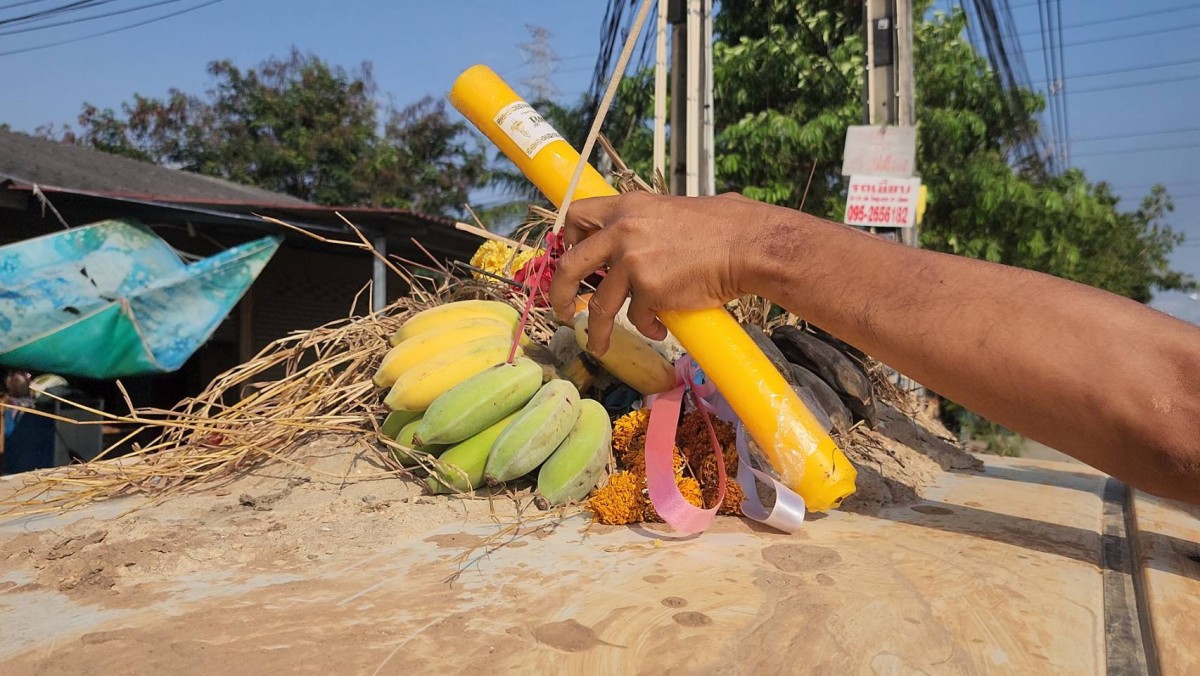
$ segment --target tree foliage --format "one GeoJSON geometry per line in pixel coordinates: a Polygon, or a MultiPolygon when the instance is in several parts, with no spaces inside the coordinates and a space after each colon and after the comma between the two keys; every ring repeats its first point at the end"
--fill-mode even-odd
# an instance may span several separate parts
{"type": "Polygon", "coordinates": [[[273,58],[245,71],[228,60],[209,63],[208,72],[214,83],[202,96],[173,90],[163,99],[135,95],[117,111],[84,104],[77,127],[59,135],[48,129],[42,133],[107,152],[249,184],[323,204],[410,208],[433,213],[454,212],[486,175],[486,155],[464,123],[452,121],[443,102],[428,98],[398,110],[381,106],[369,63],[352,72],[294,50],[285,59],[273,58]]]}

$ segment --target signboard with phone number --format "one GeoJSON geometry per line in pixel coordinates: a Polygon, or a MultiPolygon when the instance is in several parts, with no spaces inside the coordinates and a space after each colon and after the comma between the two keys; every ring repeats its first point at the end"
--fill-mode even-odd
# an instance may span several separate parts
{"type": "Polygon", "coordinates": [[[920,194],[920,178],[879,177],[871,176],[851,176],[844,221],[848,225],[863,227],[880,227],[903,228],[915,226],[920,194]]]}

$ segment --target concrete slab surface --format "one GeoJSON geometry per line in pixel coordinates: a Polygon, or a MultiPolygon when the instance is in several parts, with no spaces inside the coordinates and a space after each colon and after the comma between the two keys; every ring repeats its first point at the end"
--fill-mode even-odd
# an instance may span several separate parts
{"type": "MultiPolygon", "coordinates": [[[[530,673],[977,674],[1106,673],[1106,631],[1102,552],[1105,477],[1081,465],[988,457],[984,473],[946,474],[919,505],[889,508],[874,516],[837,512],[812,520],[798,535],[782,535],[730,517],[700,537],[677,538],[658,528],[598,527],[579,516],[513,523],[474,518],[361,551],[350,540],[299,560],[191,554],[185,571],[157,577],[120,577],[105,595],[83,596],[35,583],[23,567],[0,568],[0,674],[530,673]]],[[[0,524],[0,541],[35,548],[27,523],[0,524]]],[[[1151,590],[1184,583],[1194,602],[1196,578],[1153,569],[1171,578],[1147,577],[1151,590]]],[[[1197,628],[1180,623],[1174,640],[1200,644],[1197,628]]],[[[38,521],[43,531],[64,528],[78,513],[38,521]]],[[[113,515],[87,515],[111,532],[122,527],[113,515]]],[[[170,526],[171,503],[155,510],[153,520],[170,526]]],[[[148,537],[137,541],[143,550],[170,546],[148,537]]],[[[1195,532],[1171,532],[1172,537],[1194,544],[1195,532]]]]}
{"type": "Polygon", "coordinates": [[[1162,499],[1140,492],[1133,492],[1132,517],[1135,561],[1138,566],[1144,601],[1144,616],[1150,623],[1152,642],[1163,674],[1200,674],[1200,629],[1197,624],[1200,619],[1200,507],[1162,499]]]}

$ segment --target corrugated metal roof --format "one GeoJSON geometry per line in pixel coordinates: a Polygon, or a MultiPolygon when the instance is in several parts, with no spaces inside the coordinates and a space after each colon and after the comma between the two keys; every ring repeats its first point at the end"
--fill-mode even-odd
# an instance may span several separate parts
{"type": "Polygon", "coordinates": [[[194,173],[162,167],[152,164],[76,146],[63,144],[15,132],[0,131],[0,176],[21,183],[35,183],[41,186],[101,193],[112,193],[130,196],[153,197],[160,200],[197,201],[219,201],[278,206],[311,206],[308,202],[294,197],[194,173]]]}

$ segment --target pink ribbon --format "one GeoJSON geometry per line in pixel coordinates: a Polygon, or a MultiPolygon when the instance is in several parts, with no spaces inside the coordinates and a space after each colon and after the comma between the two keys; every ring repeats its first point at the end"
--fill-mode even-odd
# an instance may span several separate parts
{"type": "Polygon", "coordinates": [[[736,426],[739,463],[738,479],[746,496],[740,508],[745,516],[787,533],[794,533],[803,526],[806,510],[803,498],[767,474],[753,468],[748,446],[750,442],[743,426],[719,392],[690,357],[683,355],[675,363],[677,387],[667,392],[647,397],[646,404],[651,410],[645,442],[647,484],[650,500],[660,517],[675,530],[688,534],[701,533],[710,526],[724,500],[727,481],[723,451],[709,417],[710,413],[736,426]],[[710,509],[701,509],[687,502],[675,482],[673,451],[684,395],[689,389],[693,395],[693,400],[704,417],[717,461],[719,478],[717,503],[710,509]],[[769,506],[763,504],[757,489],[758,481],[771,486],[775,493],[774,503],[769,506]]]}
{"type": "Polygon", "coordinates": [[[670,391],[646,398],[651,410],[645,442],[647,486],[651,502],[661,518],[675,530],[690,534],[703,532],[710,526],[724,500],[727,480],[722,449],[709,416],[711,406],[705,397],[714,395],[716,390],[690,358],[684,355],[676,363],[676,387],[670,391]],[[705,420],[718,465],[718,498],[713,507],[705,509],[694,506],[685,499],[676,484],[673,457],[676,433],[685,392],[690,389],[705,420]]]}

